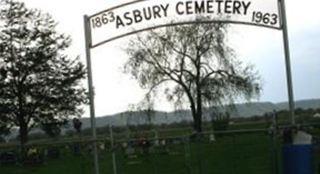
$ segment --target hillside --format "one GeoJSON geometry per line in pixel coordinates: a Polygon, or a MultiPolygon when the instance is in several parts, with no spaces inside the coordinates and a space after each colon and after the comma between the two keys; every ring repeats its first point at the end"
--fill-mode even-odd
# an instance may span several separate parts
{"type": "MultiPolygon", "coordinates": [[[[138,125],[150,123],[157,124],[165,124],[176,123],[184,121],[191,121],[192,117],[190,111],[186,110],[182,110],[178,111],[172,112],[167,112],[155,111],[154,115],[149,119],[145,112],[126,112],[113,115],[105,116],[101,117],[97,117],[96,120],[97,127],[101,127],[109,125],[121,126],[130,125],[138,125]]],[[[274,103],[268,102],[253,102],[255,103],[235,104],[236,110],[231,113],[231,117],[235,118],[238,117],[247,117],[258,116],[262,115],[267,112],[271,112],[274,110],[287,110],[288,106],[287,102],[274,103]]],[[[311,108],[313,109],[320,108],[320,99],[312,99],[308,100],[300,100],[295,102],[296,108],[300,108],[305,109],[311,108]]],[[[210,114],[214,111],[208,107],[204,112],[204,120],[210,120],[210,114]]],[[[83,128],[86,128],[90,127],[90,118],[82,118],[83,128]]]]}
{"type": "MultiPolygon", "coordinates": [[[[314,109],[316,108],[320,108],[320,99],[311,99],[307,100],[299,100],[295,102],[295,108],[309,109],[310,108],[314,109]]],[[[288,103],[286,102],[280,102],[282,103],[277,103],[277,107],[281,110],[288,110],[288,103]]]]}

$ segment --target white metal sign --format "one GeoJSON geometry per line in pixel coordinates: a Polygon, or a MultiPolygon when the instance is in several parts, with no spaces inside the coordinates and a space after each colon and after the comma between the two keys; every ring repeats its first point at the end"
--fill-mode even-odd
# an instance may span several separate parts
{"type": "MultiPolygon", "coordinates": [[[[110,41],[142,31],[155,28],[176,25],[195,23],[205,23],[217,21],[221,22],[254,25],[282,30],[283,34],[283,40],[286,66],[289,104],[292,125],[295,125],[295,115],[294,111],[295,107],[292,83],[289,46],[286,17],[285,0],[135,0],[135,1],[120,5],[89,16],[84,15],[86,56],[87,60],[88,79],[91,124],[93,141],[94,153],[95,174],[99,174],[99,170],[98,155],[96,139],[96,129],[94,103],[94,95],[92,79],[91,60],[91,54],[90,49],[98,46],[110,41]]],[[[118,172],[114,170],[115,174],[118,172]]]]}
{"type": "Polygon", "coordinates": [[[117,6],[100,12],[89,17],[91,29],[92,41],[92,47],[94,47],[115,39],[145,30],[155,28],[172,25],[186,24],[200,22],[211,22],[216,21],[232,23],[240,23],[267,27],[281,29],[278,0],[139,0],[117,6]]]}

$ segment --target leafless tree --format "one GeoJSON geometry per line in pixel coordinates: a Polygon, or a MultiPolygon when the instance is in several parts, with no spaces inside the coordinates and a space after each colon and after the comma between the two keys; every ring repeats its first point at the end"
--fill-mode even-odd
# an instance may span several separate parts
{"type": "Polygon", "coordinates": [[[190,107],[194,122],[194,129],[197,133],[202,131],[202,121],[203,107],[227,104],[231,104],[240,97],[248,100],[255,96],[259,95],[261,88],[259,75],[252,65],[247,65],[237,58],[234,50],[228,46],[227,41],[228,25],[221,23],[211,23],[201,24],[196,24],[175,26],[154,30],[140,34],[135,38],[131,40],[126,50],[130,58],[125,65],[125,72],[131,74],[139,83],[143,88],[151,90],[146,95],[153,95],[158,94],[159,90],[163,91],[168,100],[179,106],[189,105],[190,107]]]}

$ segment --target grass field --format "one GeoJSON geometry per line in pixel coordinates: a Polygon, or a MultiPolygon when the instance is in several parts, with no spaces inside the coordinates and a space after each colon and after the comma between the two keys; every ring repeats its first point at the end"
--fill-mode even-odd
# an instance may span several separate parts
{"type": "MultiPolygon", "coordinates": [[[[207,136],[204,141],[199,142],[185,141],[177,139],[163,146],[152,146],[147,150],[148,152],[143,153],[141,147],[136,147],[129,155],[125,148],[118,147],[115,152],[116,154],[117,174],[212,174],[267,174],[274,173],[275,162],[272,149],[272,142],[270,136],[262,132],[258,133],[238,134],[231,134],[216,136],[216,142],[209,142],[207,136]]],[[[93,173],[93,158],[87,145],[83,145],[83,149],[81,150],[81,154],[76,155],[68,148],[64,146],[59,147],[61,154],[58,159],[45,159],[43,164],[23,166],[19,165],[4,165],[0,166],[1,173],[6,174],[84,174],[93,173]]],[[[100,173],[105,174],[113,174],[111,150],[101,150],[99,154],[100,173]]]]}
{"type": "MultiPolygon", "coordinates": [[[[142,134],[147,137],[154,138],[155,136],[153,131],[145,133],[138,132],[124,133],[120,135],[115,135],[116,144],[116,148],[112,151],[110,145],[110,141],[107,141],[108,135],[101,137],[101,142],[98,143],[99,146],[104,145],[104,150],[100,149],[99,156],[100,174],[114,174],[113,169],[112,153],[113,151],[116,157],[116,166],[117,174],[280,174],[282,169],[281,158],[281,137],[279,133],[275,138],[263,130],[268,126],[264,123],[258,124],[247,124],[231,125],[228,130],[233,130],[246,129],[247,131],[226,132],[221,134],[215,134],[215,141],[209,141],[210,134],[206,134],[201,141],[195,141],[184,135],[190,135],[192,129],[180,129],[162,130],[158,131],[157,137],[161,140],[166,138],[166,145],[156,145],[155,141],[150,141],[153,145],[144,150],[141,146],[133,145],[129,152],[128,148],[123,147],[123,142],[127,142],[125,137],[137,138],[142,134]]],[[[94,173],[93,157],[89,142],[75,143],[67,143],[57,144],[52,140],[43,145],[37,147],[41,153],[46,149],[54,148],[59,149],[60,153],[59,157],[55,159],[49,158],[45,158],[43,164],[27,165],[16,164],[6,165],[0,165],[0,174],[89,174],[94,173]],[[73,149],[75,145],[81,148],[80,153],[76,154],[73,149]]],[[[320,156],[320,145],[314,152],[314,170],[319,172],[320,156]]],[[[320,135],[319,129],[313,129],[312,135],[320,135]]],[[[0,152],[8,150],[1,148],[0,152]]]]}

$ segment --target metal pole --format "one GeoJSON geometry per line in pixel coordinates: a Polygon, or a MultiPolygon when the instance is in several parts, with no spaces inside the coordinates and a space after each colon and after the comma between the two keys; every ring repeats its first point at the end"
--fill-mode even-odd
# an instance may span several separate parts
{"type": "Polygon", "coordinates": [[[112,151],[112,155],[113,169],[114,174],[117,174],[117,171],[116,158],[114,145],[114,141],[113,134],[112,125],[110,125],[109,128],[110,134],[110,138],[112,151]]]}
{"type": "Polygon", "coordinates": [[[286,70],[287,78],[288,96],[289,102],[289,106],[291,118],[291,124],[294,125],[295,125],[295,109],[294,98],[292,81],[290,57],[289,41],[288,36],[287,22],[286,15],[285,0],[280,0],[281,16],[282,22],[283,40],[285,56],[286,70]]]}
{"type": "Polygon", "coordinates": [[[278,158],[277,141],[278,128],[277,121],[277,117],[275,109],[272,114],[273,120],[272,126],[271,129],[271,133],[272,149],[272,156],[273,168],[273,172],[274,174],[278,174],[279,173],[278,158]]]}
{"type": "MultiPolygon", "coordinates": [[[[158,158],[157,157],[157,153],[155,152],[153,153],[153,157],[152,161],[154,168],[153,166],[154,170],[154,174],[158,174],[157,165],[158,158]]],[[[158,142],[158,144],[155,144],[155,146],[159,145],[159,139],[158,133],[156,129],[153,129],[154,136],[155,140],[155,142],[158,142]]]]}
{"type": "Polygon", "coordinates": [[[86,58],[87,62],[88,80],[89,96],[90,108],[90,116],[92,133],[93,143],[92,142],[93,148],[94,160],[94,164],[95,174],[99,174],[98,152],[97,148],[96,128],[95,112],[94,99],[93,82],[92,77],[91,60],[91,56],[90,47],[92,43],[91,42],[91,29],[89,19],[87,15],[85,15],[84,18],[85,39],[86,58]]]}

